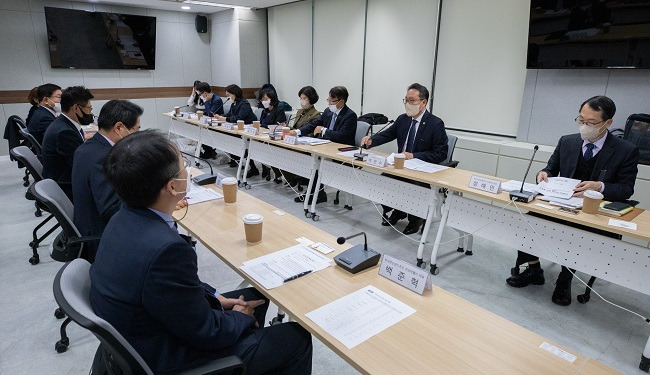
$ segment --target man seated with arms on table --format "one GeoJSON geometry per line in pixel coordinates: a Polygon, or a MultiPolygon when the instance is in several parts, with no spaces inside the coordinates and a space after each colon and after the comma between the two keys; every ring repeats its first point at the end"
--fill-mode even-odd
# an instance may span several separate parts
{"type": "MultiPolygon", "coordinates": [[[[145,130],[131,135],[116,143],[107,156],[104,167],[107,179],[125,204],[111,219],[105,229],[93,264],[90,270],[91,283],[90,298],[94,312],[115,327],[142,357],[155,373],[166,371],[177,371],[187,365],[194,365],[207,360],[233,355],[239,356],[246,365],[249,374],[273,373],[284,374],[311,374],[312,350],[310,334],[295,322],[285,323],[263,328],[268,302],[254,287],[221,294],[198,278],[197,255],[192,245],[178,233],[173,215],[175,208],[184,197],[189,186],[189,176],[187,165],[174,144],[162,134],[154,130],[145,130]]],[[[105,363],[111,359],[98,354],[92,370],[114,365],[105,363]]]]}
{"type": "MultiPolygon", "coordinates": [[[[398,151],[405,155],[406,160],[415,158],[431,163],[440,163],[447,159],[448,147],[448,141],[443,120],[426,110],[429,97],[429,90],[421,84],[415,83],[408,87],[404,101],[405,113],[399,116],[393,125],[382,131],[372,136],[363,137],[361,144],[370,147],[375,147],[397,139],[398,151]]],[[[403,233],[408,235],[415,233],[420,229],[423,219],[383,205],[383,215],[382,226],[394,225],[400,220],[408,216],[408,224],[403,233]],[[390,218],[386,215],[393,209],[390,218]]],[[[406,179],[397,179],[428,187],[430,185],[406,179]]]]}
{"type": "Polygon", "coordinates": [[[42,146],[44,134],[47,128],[56,118],[61,111],[60,105],[62,92],[60,87],[57,85],[48,83],[38,87],[37,92],[37,98],[39,105],[34,111],[27,124],[27,129],[42,146]]]}
{"type": "MultiPolygon", "coordinates": [[[[574,190],[573,197],[582,197],[586,190],[600,191],[607,201],[625,201],[632,196],[638,170],[637,166],[639,155],[638,147],[631,143],[611,135],[608,130],[616,110],[615,104],[610,98],[603,96],[595,96],[583,102],[579,109],[579,114],[575,121],[579,128],[579,134],[566,135],[561,137],[546,167],[537,174],[537,182],[548,181],[548,177],[556,176],[567,177],[581,180],[574,190]]],[[[515,268],[511,271],[513,275],[506,280],[508,285],[520,288],[530,284],[543,285],[545,281],[538,257],[519,250],[515,268]],[[528,268],[519,274],[519,265],[528,263],[528,268]]],[[[571,303],[571,282],[574,271],[562,266],[562,270],[556,282],[556,286],[551,299],[555,304],[566,306],[571,303]]],[[[616,234],[559,220],[565,224],[575,226],[588,231],[615,238],[621,238],[616,234]]]]}
{"type": "Polygon", "coordinates": [[[86,135],[80,126],[92,124],[94,120],[91,101],[94,97],[90,91],[82,86],[67,87],[62,93],[61,100],[62,115],[58,116],[46,129],[43,140],[41,157],[43,166],[43,177],[54,180],[72,201],[72,192],[71,177],[74,154],[77,148],[85,141],[86,135]]]}
{"type": "MultiPolygon", "coordinates": [[[[104,160],[115,143],[121,139],[140,130],[140,118],[143,113],[143,109],[134,103],[124,100],[111,100],[102,106],[98,119],[98,132],[75,151],[72,172],[72,187],[74,199],[74,223],[82,236],[101,236],[108,221],[121,208],[121,201],[106,179],[103,168],[104,160]]],[[[97,249],[97,242],[91,242],[84,246],[82,257],[92,263],[97,249]]]]}
{"type": "MultiPolygon", "coordinates": [[[[224,104],[220,97],[212,93],[210,85],[206,82],[202,82],[196,85],[196,88],[203,102],[204,107],[203,111],[205,116],[209,117],[213,117],[217,115],[223,115],[224,112],[223,108],[224,104]]],[[[200,155],[202,158],[211,159],[216,157],[216,150],[210,146],[202,145],[203,150],[200,155]]]]}

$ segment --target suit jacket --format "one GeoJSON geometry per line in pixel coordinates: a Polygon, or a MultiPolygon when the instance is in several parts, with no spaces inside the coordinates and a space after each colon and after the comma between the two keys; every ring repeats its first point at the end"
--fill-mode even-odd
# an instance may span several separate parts
{"type": "Polygon", "coordinates": [[[29,120],[27,124],[27,128],[30,134],[32,134],[41,145],[43,142],[43,138],[46,128],[57,118],[49,110],[41,106],[39,106],[34,112],[29,120]]]}
{"type": "MultiPolygon", "coordinates": [[[[82,236],[101,236],[108,221],[119,209],[121,205],[121,200],[107,180],[103,170],[103,163],[112,146],[98,131],[93,137],[77,148],[75,152],[72,170],[72,187],[74,199],[74,223],[82,236]]],[[[84,251],[84,258],[92,263],[97,249],[97,242],[92,242],[83,246],[90,251],[84,251]]]]}
{"type": "Polygon", "coordinates": [[[212,98],[209,100],[204,102],[204,114],[209,117],[213,117],[215,114],[222,115],[224,114],[223,107],[223,102],[217,94],[213,94],[212,98]]]}
{"type": "MultiPolygon", "coordinates": [[[[427,162],[434,163],[439,163],[446,160],[448,152],[448,140],[444,126],[444,121],[426,110],[423,115],[414,139],[413,154],[414,158],[420,159],[427,162]]],[[[398,153],[404,150],[412,120],[408,115],[402,114],[396,119],[395,123],[386,129],[372,136],[372,148],[391,141],[397,139],[398,149],[398,153]]]]}
{"type": "Polygon", "coordinates": [[[149,209],[133,208],[126,205],[110,219],[100,242],[95,261],[90,268],[91,286],[90,296],[92,306],[96,314],[113,325],[145,360],[155,373],[176,368],[188,363],[227,355],[228,347],[232,346],[255,322],[255,318],[242,313],[230,310],[224,312],[214,295],[214,289],[201,282],[197,274],[197,255],[193,248],[157,214],[149,209]]]}
{"type": "MultiPolygon", "coordinates": [[[[634,186],[638,169],[639,148],[632,143],[608,134],[602,149],[598,152],[595,166],[590,180],[604,182],[604,199],[615,201],[623,201],[628,199],[634,194],[634,186]]],[[[576,169],[582,150],[583,141],[578,133],[562,136],[548,162],[547,166],[543,170],[550,176],[572,177],[576,169]]]]}
{"type": "Polygon", "coordinates": [[[249,102],[245,99],[240,99],[232,104],[226,117],[226,121],[230,123],[235,123],[239,120],[243,120],[247,124],[251,124],[258,119],[253,112],[249,102]]]}
{"type": "Polygon", "coordinates": [[[341,110],[335,121],[334,129],[329,129],[329,127],[333,114],[328,108],[324,110],[321,117],[317,118],[313,121],[305,125],[300,128],[301,136],[304,136],[313,133],[315,128],[318,126],[322,126],[328,129],[322,138],[332,140],[330,141],[354,146],[355,144],[355,139],[357,123],[357,114],[346,105],[341,110]]]}
{"type": "Polygon", "coordinates": [[[25,123],[28,124],[29,124],[31,117],[36,109],[40,107],[37,103],[36,105],[32,105],[29,110],[28,113],[27,117],[25,119],[25,123]]]}
{"type": "Polygon", "coordinates": [[[80,133],[72,122],[62,115],[59,115],[47,128],[43,139],[41,156],[43,167],[43,177],[51,179],[58,183],[68,196],[72,197],[71,177],[74,153],[76,150],[84,141],[80,133]]]}
{"type": "Polygon", "coordinates": [[[272,110],[266,109],[263,110],[260,116],[261,126],[267,129],[269,125],[277,125],[275,124],[286,122],[287,119],[284,110],[278,106],[275,106],[272,110]]]}

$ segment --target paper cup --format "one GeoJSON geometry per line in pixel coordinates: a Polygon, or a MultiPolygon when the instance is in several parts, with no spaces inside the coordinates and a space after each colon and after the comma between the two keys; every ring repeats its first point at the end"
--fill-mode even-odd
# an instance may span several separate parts
{"type": "Polygon", "coordinates": [[[198,111],[196,112],[197,116],[197,120],[200,121],[202,116],[203,116],[204,112],[202,111],[198,111]]]}
{"type": "Polygon", "coordinates": [[[237,182],[236,178],[232,177],[224,178],[221,182],[224,199],[225,204],[229,205],[236,203],[237,189],[237,182]]]}
{"type": "Polygon", "coordinates": [[[247,243],[253,244],[261,242],[262,238],[263,216],[258,214],[246,214],[243,219],[246,239],[247,243]]]}
{"type": "Polygon", "coordinates": [[[179,106],[175,106],[174,109],[174,111],[176,115],[180,115],[181,111],[180,112],[180,108],[179,106]]]}
{"type": "Polygon", "coordinates": [[[261,124],[260,125],[260,121],[253,121],[253,127],[254,127],[258,129],[259,129],[261,124]]]}
{"type": "Polygon", "coordinates": [[[239,131],[244,130],[244,127],[245,125],[243,120],[238,120],[237,123],[237,127],[239,131]]]}
{"type": "Polygon", "coordinates": [[[403,169],[406,156],[403,154],[395,154],[394,157],[394,168],[397,169],[403,169]]]}
{"type": "Polygon", "coordinates": [[[583,193],[583,203],[582,212],[589,214],[597,214],[598,212],[599,206],[602,201],[604,197],[602,193],[592,190],[588,190],[583,193]]]}

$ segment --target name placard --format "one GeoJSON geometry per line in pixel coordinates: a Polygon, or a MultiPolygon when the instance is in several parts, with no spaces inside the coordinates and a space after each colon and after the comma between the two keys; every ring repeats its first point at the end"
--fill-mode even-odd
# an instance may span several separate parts
{"type": "Polygon", "coordinates": [[[430,275],[428,271],[385,254],[382,256],[382,262],[379,271],[379,275],[383,276],[392,281],[400,285],[421,295],[422,295],[425,289],[432,289],[430,275]]]}
{"type": "Polygon", "coordinates": [[[385,157],[373,154],[369,154],[366,162],[371,165],[382,168],[386,166],[387,162],[387,158],[385,157]]]}
{"type": "Polygon", "coordinates": [[[258,133],[258,129],[253,127],[247,127],[249,128],[245,128],[244,131],[246,134],[255,135],[259,134],[258,133]]]}
{"type": "Polygon", "coordinates": [[[283,143],[287,144],[294,145],[297,143],[297,138],[296,136],[292,136],[288,135],[284,137],[283,142],[283,143]]]}
{"type": "Polygon", "coordinates": [[[227,130],[231,130],[236,129],[237,125],[232,123],[227,123],[227,122],[223,124],[223,128],[227,130]]]}
{"type": "Polygon", "coordinates": [[[469,187],[475,189],[488,192],[489,193],[497,194],[501,192],[501,182],[498,180],[491,179],[479,176],[473,175],[470,180],[469,187]]]}

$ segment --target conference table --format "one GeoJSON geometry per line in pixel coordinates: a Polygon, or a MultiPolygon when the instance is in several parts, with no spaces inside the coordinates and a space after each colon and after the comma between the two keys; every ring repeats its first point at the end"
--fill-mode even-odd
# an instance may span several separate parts
{"type": "MultiPolygon", "coordinates": [[[[421,374],[438,373],[507,374],[613,374],[617,372],[597,361],[574,352],[471,303],[436,286],[419,295],[379,275],[377,266],[353,275],[334,265],[287,283],[277,288],[267,290],[239,268],[245,261],[296,245],[296,238],[303,237],[330,245],[335,251],[325,256],[332,258],[350,245],[337,245],[335,237],[246,193],[244,189],[239,189],[236,204],[228,205],[221,199],[188,206],[187,213],[180,211],[175,213],[180,225],[250,284],[254,286],[298,323],[361,373],[370,374],[421,374]],[[369,285],[375,287],[415,309],[415,313],[350,350],[304,315],[309,312],[369,285]],[[264,217],[262,242],[249,245],[245,240],[242,217],[251,213],[258,213],[264,217]],[[544,343],[576,357],[572,362],[541,348],[544,343]]],[[[207,185],[217,191],[222,192],[213,185],[207,185]]]]}

